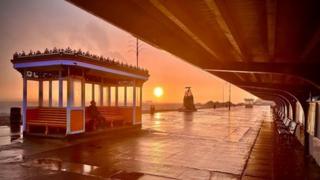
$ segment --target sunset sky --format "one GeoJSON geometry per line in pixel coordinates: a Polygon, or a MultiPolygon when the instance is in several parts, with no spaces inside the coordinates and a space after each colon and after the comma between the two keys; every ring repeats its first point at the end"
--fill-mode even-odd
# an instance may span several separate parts
{"type": "MultiPolygon", "coordinates": [[[[16,1],[18,0],[2,0],[0,3],[0,20],[1,24],[0,33],[0,101],[12,101],[21,100],[22,92],[22,79],[20,74],[14,70],[10,61],[12,54],[16,51],[44,50],[46,48],[63,48],[70,47],[73,49],[81,49],[85,51],[89,50],[93,54],[114,58],[120,61],[135,64],[135,38],[128,33],[86,12],[67,2],[60,0],[56,1],[48,0],[16,1]]],[[[228,86],[226,82],[160,49],[155,48],[143,42],[139,64],[143,67],[149,70],[150,78],[148,82],[144,84],[144,101],[150,101],[162,103],[167,102],[182,102],[185,86],[191,86],[195,98],[195,102],[199,102],[203,103],[209,100],[218,101],[222,101],[223,95],[223,85],[225,92],[225,100],[228,96],[228,86]],[[153,89],[158,86],[163,87],[163,96],[157,98],[153,93],[153,89]]],[[[243,98],[254,97],[250,94],[232,85],[232,102],[242,102],[243,98]]]]}

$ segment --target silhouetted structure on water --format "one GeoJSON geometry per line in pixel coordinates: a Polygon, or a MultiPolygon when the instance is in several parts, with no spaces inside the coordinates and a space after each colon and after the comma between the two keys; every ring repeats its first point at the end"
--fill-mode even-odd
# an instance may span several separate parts
{"type": "Polygon", "coordinates": [[[191,91],[191,87],[186,87],[186,89],[183,101],[183,108],[179,110],[181,111],[185,111],[189,112],[189,111],[193,112],[191,111],[196,111],[197,109],[195,107],[194,103],[194,99],[191,91]]]}

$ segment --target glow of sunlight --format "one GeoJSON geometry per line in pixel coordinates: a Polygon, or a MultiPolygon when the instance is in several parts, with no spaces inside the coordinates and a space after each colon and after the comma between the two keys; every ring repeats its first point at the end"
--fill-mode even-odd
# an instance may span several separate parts
{"type": "Polygon", "coordinates": [[[155,90],[153,92],[156,97],[160,97],[163,96],[163,88],[161,87],[157,87],[153,89],[155,90]]]}

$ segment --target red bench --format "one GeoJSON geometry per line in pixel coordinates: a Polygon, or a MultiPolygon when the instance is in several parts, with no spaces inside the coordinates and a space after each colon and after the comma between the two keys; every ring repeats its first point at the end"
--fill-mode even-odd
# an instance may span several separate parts
{"type": "Polygon", "coordinates": [[[39,108],[37,109],[31,109],[27,111],[27,132],[30,132],[30,126],[41,126],[45,127],[45,135],[47,135],[49,131],[49,128],[53,127],[54,128],[66,128],[66,109],[64,108],[39,108]],[[32,113],[32,115],[29,115],[28,117],[28,113],[32,113]]]}
{"type": "Polygon", "coordinates": [[[98,110],[102,116],[103,116],[106,121],[110,123],[110,127],[114,127],[114,123],[123,125],[124,123],[124,117],[119,109],[115,108],[105,108],[101,107],[99,108],[98,109],[98,110]]]}
{"type": "MultiPolygon", "coordinates": [[[[97,107],[98,110],[100,114],[105,120],[106,122],[110,124],[110,127],[114,127],[115,124],[119,124],[123,125],[125,121],[125,118],[122,113],[120,109],[111,107],[97,107]]],[[[88,112],[88,108],[86,108],[86,121],[90,119],[90,116],[88,112]]]]}

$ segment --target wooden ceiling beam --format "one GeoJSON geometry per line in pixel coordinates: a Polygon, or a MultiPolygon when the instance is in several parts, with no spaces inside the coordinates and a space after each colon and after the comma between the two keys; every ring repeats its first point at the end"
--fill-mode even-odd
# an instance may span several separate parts
{"type": "Polygon", "coordinates": [[[195,33],[182,21],[172,12],[164,5],[163,5],[161,1],[157,0],[150,0],[150,3],[164,15],[180,28],[183,32],[187,34],[193,41],[199,45],[206,51],[210,54],[211,54],[214,59],[220,61],[222,61],[217,54],[213,51],[211,47],[209,47],[207,43],[195,33]]]}
{"type": "Polygon", "coordinates": [[[215,2],[214,0],[204,0],[205,2],[212,14],[214,14],[216,20],[220,28],[229,42],[236,51],[241,59],[243,60],[241,61],[247,61],[250,59],[241,41],[237,32],[233,26],[232,25],[231,19],[229,17],[229,22],[227,23],[225,18],[223,16],[219,8],[215,2]]]}
{"type": "Polygon", "coordinates": [[[267,19],[267,23],[268,41],[268,48],[270,61],[273,61],[274,59],[275,38],[276,26],[276,22],[277,4],[277,0],[266,0],[266,5],[267,19]]]}

